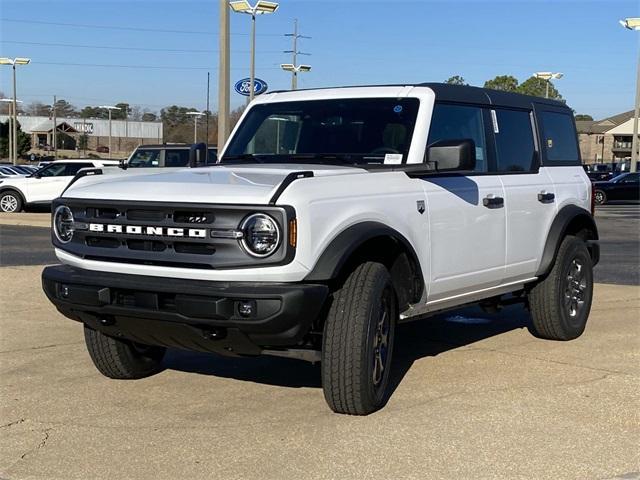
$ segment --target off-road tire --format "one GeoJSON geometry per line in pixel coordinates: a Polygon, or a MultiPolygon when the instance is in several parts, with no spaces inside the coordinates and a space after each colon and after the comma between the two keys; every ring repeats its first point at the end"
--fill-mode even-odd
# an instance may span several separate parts
{"type": "Polygon", "coordinates": [[[6,190],[0,193],[0,211],[6,213],[16,213],[22,211],[23,206],[23,202],[22,197],[19,193],[14,190],[6,190]],[[11,208],[8,206],[11,205],[11,208]]]}
{"type": "Polygon", "coordinates": [[[604,205],[607,201],[607,197],[605,192],[601,190],[595,190],[594,193],[594,200],[597,205],[604,205]]]}
{"type": "Polygon", "coordinates": [[[532,319],[529,331],[536,337],[545,339],[566,341],[577,338],[584,332],[591,305],[593,293],[593,270],[592,261],[585,242],[580,238],[573,236],[566,236],[560,246],[553,266],[547,277],[542,280],[530,291],[528,298],[532,319]],[[579,278],[580,289],[576,290],[575,265],[580,265],[581,271],[579,278]],[[576,307],[576,314],[572,315],[574,303],[576,307]],[[581,301],[573,300],[575,293],[575,298],[581,297],[581,301]]]}
{"type": "Polygon", "coordinates": [[[104,376],[114,379],[137,379],[150,376],[160,371],[162,362],[166,349],[162,347],[141,346],[128,341],[114,338],[106,335],[85,325],[84,332],[86,345],[91,358],[95,366],[104,376]]]}
{"type": "Polygon", "coordinates": [[[388,401],[389,379],[395,329],[398,313],[396,296],[389,273],[383,264],[371,262],[366,262],[358,266],[347,278],[343,285],[332,294],[332,302],[325,322],[321,362],[322,382],[325,399],[332,410],[337,413],[357,415],[367,415],[381,408],[388,401]],[[380,331],[380,325],[387,325],[385,334],[384,326],[380,331]],[[382,317],[385,311],[387,320],[382,317]]]}

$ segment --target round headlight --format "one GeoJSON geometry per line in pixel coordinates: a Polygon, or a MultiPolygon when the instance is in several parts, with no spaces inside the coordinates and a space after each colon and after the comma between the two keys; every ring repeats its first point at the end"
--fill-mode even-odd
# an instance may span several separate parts
{"type": "Polygon", "coordinates": [[[56,208],[53,218],[53,227],[56,238],[62,243],[67,243],[71,241],[74,233],[74,220],[72,212],[69,207],[63,205],[56,208]]]}
{"type": "Polygon", "coordinates": [[[243,237],[241,242],[245,250],[251,255],[257,257],[266,257],[275,252],[279,245],[280,241],[280,231],[276,221],[266,214],[257,213],[250,215],[244,219],[240,226],[243,233],[243,237]]]}

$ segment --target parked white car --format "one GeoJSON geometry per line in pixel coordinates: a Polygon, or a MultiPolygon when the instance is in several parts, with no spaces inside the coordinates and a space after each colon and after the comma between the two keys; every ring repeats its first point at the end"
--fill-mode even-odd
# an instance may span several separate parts
{"type": "Polygon", "coordinates": [[[25,205],[34,204],[50,204],[55,198],[59,197],[75,176],[83,168],[118,167],[119,161],[84,159],[58,160],[35,172],[30,175],[14,175],[0,179],[0,212],[20,212],[25,205]]]}

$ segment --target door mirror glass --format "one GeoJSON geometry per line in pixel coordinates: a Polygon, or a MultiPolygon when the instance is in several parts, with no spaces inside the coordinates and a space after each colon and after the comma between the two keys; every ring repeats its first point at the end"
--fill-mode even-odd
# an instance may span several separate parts
{"type": "Polygon", "coordinates": [[[432,164],[436,171],[440,172],[445,171],[474,171],[476,164],[476,158],[475,154],[476,150],[474,141],[470,139],[461,139],[459,140],[443,140],[435,143],[428,147],[426,154],[426,161],[432,164]]]}

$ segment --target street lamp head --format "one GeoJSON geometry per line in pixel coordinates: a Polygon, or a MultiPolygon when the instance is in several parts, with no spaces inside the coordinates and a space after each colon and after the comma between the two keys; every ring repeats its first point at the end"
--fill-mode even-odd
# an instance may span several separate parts
{"type": "Polygon", "coordinates": [[[203,116],[206,114],[203,112],[194,111],[193,111],[186,112],[186,115],[189,115],[197,117],[198,116],[203,116]]]}
{"type": "Polygon", "coordinates": [[[237,13],[244,13],[254,15],[273,13],[278,9],[279,5],[278,3],[264,0],[260,0],[253,6],[246,0],[236,0],[229,2],[229,4],[232,10],[237,13]]]}
{"type": "Polygon", "coordinates": [[[286,71],[295,71],[295,67],[293,64],[287,63],[289,64],[281,64],[281,69],[282,69],[286,71]]]}
{"type": "Polygon", "coordinates": [[[231,8],[234,12],[241,13],[251,13],[252,8],[248,1],[246,0],[239,0],[237,1],[233,1],[229,2],[229,4],[231,8]]]}
{"type": "Polygon", "coordinates": [[[2,57],[1,59],[0,57],[0,65],[13,65],[14,63],[15,62],[11,59],[6,57],[2,57]]]}
{"type": "Polygon", "coordinates": [[[258,0],[254,8],[255,8],[257,14],[261,14],[274,13],[278,9],[279,5],[278,3],[264,0],[258,0]]]}
{"type": "Polygon", "coordinates": [[[109,105],[104,105],[97,108],[100,108],[110,110],[120,110],[120,107],[113,106],[109,105]]]}
{"type": "Polygon", "coordinates": [[[559,79],[563,77],[563,73],[559,72],[536,72],[532,75],[536,78],[542,79],[544,80],[559,79]]]}
{"type": "Polygon", "coordinates": [[[26,58],[18,57],[14,59],[14,63],[18,65],[27,65],[30,63],[31,59],[30,58],[26,58]]]}
{"type": "Polygon", "coordinates": [[[640,17],[631,17],[623,20],[620,20],[619,23],[624,27],[630,30],[636,30],[636,31],[640,30],[640,17]]]}
{"type": "Polygon", "coordinates": [[[311,66],[309,65],[299,65],[298,70],[301,72],[309,72],[311,70],[311,66]]]}

